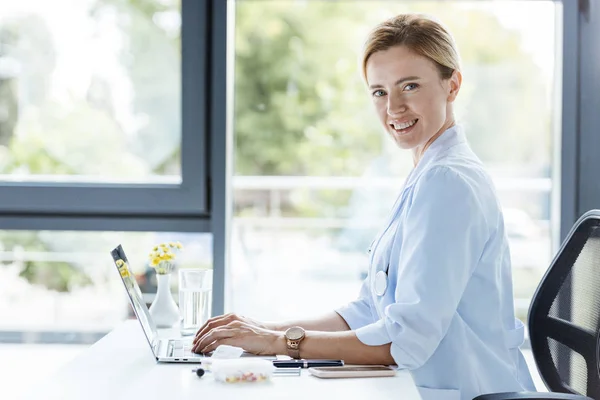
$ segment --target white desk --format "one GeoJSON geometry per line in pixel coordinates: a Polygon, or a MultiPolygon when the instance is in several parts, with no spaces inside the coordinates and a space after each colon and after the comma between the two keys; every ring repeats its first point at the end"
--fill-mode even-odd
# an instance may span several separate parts
{"type": "Polygon", "coordinates": [[[260,399],[297,399],[308,400],[344,398],[355,399],[397,399],[416,400],[420,398],[409,374],[403,371],[393,378],[325,379],[314,378],[304,369],[301,376],[274,376],[271,382],[229,384],[218,382],[208,373],[200,379],[192,371],[194,364],[166,364],[156,363],[137,321],[127,321],[52,376],[43,378],[43,371],[35,371],[41,381],[29,391],[24,388],[26,399],[65,400],[168,399],[221,400],[242,398],[247,400],[260,399]]]}

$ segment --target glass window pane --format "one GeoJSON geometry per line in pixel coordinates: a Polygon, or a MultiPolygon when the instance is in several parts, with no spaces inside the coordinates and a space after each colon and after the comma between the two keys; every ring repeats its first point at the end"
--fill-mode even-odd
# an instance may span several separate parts
{"type": "Polygon", "coordinates": [[[457,119],[466,126],[467,137],[495,181],[504,209],[512,255],[517,315],[524,320],[531,297],[551,258],[551,192],[554,188],[553,145],[556,132],[556,88],[560,87],[560,77],[555,72],[555,59],[560,43],[555,42],[557,10],[561,5],[551,1],[409,1],[399,2],[377,1],[332,2],[326,1],[236,1],[234,112],[235,155],[232,284],[232,308],[239,313],[270,319],[317,315],[356,298],[368,265],[367,248],[381,227],[413,164],[410,153],[398,149],[381,129],[361,78],[358,63],[365,36],[378,22],[403,12],[419,12],[433,15],[447,25],[455,38],[462,57],[463,83],[456,105],[457,119]],[[311,293],[306,296],[281,296],[281,286],[291,293],[311,293]]]}
{"type": "MultiPolygon", "coordinates": [[[[212,268],[212,235],[205,233],[124,232],[20,231],[0,231],[0,342],[13,341],[41,342],[56,341],[92,342],[118,325],[123,319],[133,317],[124,288],[109,252],[118,244],[122,244],[147,304],[152,302],[156,288],[155,271],[148,266],[148,255],[153,247],[162,242],[180,241],[185,248],[177,256],[176,267],[189,267],[212,268]],[[68,332],[61,336],[58,332],[68,332]]],[[[171,279],[173,298],[178,301],[176,271],[171,279]]]]}
{"type": "Polygon", "coordinates": [[[0,0],[0,135],[0,180],[20,181],[147,182],[181,183],[181,101],[180,0],[154,0],[142,2],[105,0],[59,0],[50,2],[38,0],[15,1],[0,0]]]}

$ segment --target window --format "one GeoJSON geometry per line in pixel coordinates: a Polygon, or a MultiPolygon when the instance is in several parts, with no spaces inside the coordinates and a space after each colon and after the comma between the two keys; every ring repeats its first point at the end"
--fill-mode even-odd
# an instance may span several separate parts
{"type": "Polygon", "coordinates": [[[124,213],[137,214],[206,214],[207,192],[204,99],[204,58],[207,39],[203,32],[205,16],[195,17],[205,3],[175,0],[139,2],[131,1],[96,0],[91,1],[61,0],[56,2],[0,0],[0,118],[0,187],[10,189],[0,208],[0,212],[58,212],[70,214],[124,213]],[[184,8],[194,23],[181,23],[184,8]]]}
{"type": "MultiPolygon", "coordinates": [[[[156,289],[156,274],[147,264],[148,253],[156,244],[169,241],[180,241],[185,248],[177,257],[178,267],[212,268],[212,235],[205,233],[141,232],[122,232],[28,231],[6,231],[0,231],[0,342],[12,341],[19,342],[92,342],[111,330],[124,319],[133,316],[123,287],[109,251],[118,245],[122,244],[147,303],[151,303],[156,289]]],[[[177,273],[172,278],[173,297],[177,302],[177,273]]]]}
{"type": "Polygon", "coordinates": [[[553,154],[555,139],[560,133],[556,115],[561,77],[555,69],[561,43],[555,41],[562,4],[549,1],[460,1],[396,2],[374,1],[339,2],[317,1],[241,1],[235,3],[233,131],[235,136],[234,206],[231,271],[233,311],[269,319],[317,315],[354,299],[368,268],[367,248],[379,229],[412,166],[410,155],[397,149],[380,129],[357,69],[361,46],[369,30],[384,19],[402,12],[414,11],[432,14],[446,24],[454,35],[461,53],[464,78],[456,109],[458,119],[465,125],[468,139],[494,179],[503,205],[511,248],[517,315],[524,320],[531,296],[551,260],[553,229],[551,194],[557,185],[553,154]],[[290,293],[307,293],[300,302],[297,296],[280,296],[282,286],[290,293]]]}
{"type": "Polygon", "coordinates": [[[163,176],[163,181],[179,183],[181,179],[180,151],[181,141],[181,93],[180,11],[177,2],[152,4],[147,10],[136,10],[131,4],[108,1],[87,2],[63,0],[58,2],[10,2],[4,4],[0,30],[1,57],[4,71],[2,75],[3,129],[2,144],[8,148],[8,158],[0,168],[0,172],[15,180],[49,179],[53,181],[140,182],[154,182],[163,176]]]}
{"type": "MultiPolygon", "coordinates": [[[[220,225],[210,219],[208,201],[209,167],[207,129],[215,126],[207,123],[205,98],[213,94],[205,84],[210,68],[206,60],[210,44],[207,35],[209,2],[181,0],[121,1],[106,0],[42,2],[34,0],[19,2],[0,0],[0,155],[0,227],[0,269],[2,290],[0,336],[15,335],[32,341],[45,340],[31,332],[54,333],[64,331],[75,336],[84,331],[107,332],[129,309],[118,279],[108,252],[118,243],[124,243],[133,265],[139,265],[142,290],[153,296],[152,274],[143,274],[146,254],[156,240],[180,240],[188,248],[181,260],[193,266],[212,265],[213,235],[209,233],[220,225]]],[[[212,211],[218,219],[218,205],[212,211]]],[[[72,340],[67,334],[60,342],[72,340]]],[[[218,235],[217,246],[224,239],[218,235]]]]}

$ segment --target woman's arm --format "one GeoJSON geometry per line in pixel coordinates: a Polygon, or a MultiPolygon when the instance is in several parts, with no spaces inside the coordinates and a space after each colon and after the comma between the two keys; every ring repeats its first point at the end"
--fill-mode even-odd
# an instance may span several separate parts
{"type": "MultiPolygon", "coordinates": [[[[392,365],[396,363],[391,355],[390,348],[391,344],[387,344],[376,346],[372,346],[366,345],[359,340],[354,331],[327,332],[311,331],[307,331],[305,339],[300,343],[300,358],[307,359],[342,359],[347,364],[375,364],[392,365]]],[[[277,345],[276,354],[287,354],[287,347],[285,337],[282,335],[282,339],[278,340],[277,345]]]]}
{"type": "Polygon", "coordinates": [[[346,331],[350,330],[349,326],[343,318],[336,312],[331,312],[321,317],[312,319],[291,321],[266,323],[265,325],[271,330],[284,331],[293,326],[299,326],[308,331],[309,330],[329,332],[346,331]]]}
{"type": "Polygon", "coordinates": [[[277,331],[282,332],[293,326],[302,326],[305,330],[336,331],[346,331],[350,329],[348,325],[342,317],[337,312],[332,312],[320,318],[279,323],[275,322],[260,322],[250,318],[241,316],[234,314],[227,314],[209,319],[198,331],[192,343],[196,345],[199,340],[214,329],[223,328],[235,323],[243,324],[254,327],[260,330],[277,331]]]}
{"type": "MultiPolygon", "coordinates": [[[[320,331],[307,331],[305,338],[300,345],[300,357],[307,359],[342,359],[348,364],[379,364],[390,365],[395,363],[390,351],[390,343],[374,346],[367,345],[361,342],[354,331],[324,332],[320,331]]],[[[195,339],[193,351],[199,353],[208,353],[214,350],[220,345],[238,346],[249,352],[260,355],[288,354],[287,343],[283,331],[270,330],[237,320],[230,323],[211,330],[195,339]]]]}

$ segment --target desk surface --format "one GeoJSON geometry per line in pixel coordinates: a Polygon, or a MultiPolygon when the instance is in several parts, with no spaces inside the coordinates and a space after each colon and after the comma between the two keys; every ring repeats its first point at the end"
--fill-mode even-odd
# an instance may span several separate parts
{"type": "MultiPolygon", "coordinates": [[[[145,339],[137,321],[127,321],[95,344],[53,376],[40,378],[40,382],[30,390],[24,389],[26,399],[59,399],[64,400],[149,399],[216,399],[243,398],[248,400],[283,399],[294,399],[311,400],[319,398],[333,398],[337,395],[348,398],[375,399],[420,399],[409,373],[402,371],[394,378],[324,379],[314,378],[304,369],[301,376],[275,376],[270,382],[249,384],[229,384],[218,382],[209,374],[199,379],[192,371],[194,364],[164,364],[156,362],[145,339]]],[[[42,376],[43,371],[36,371],[42,376]]]]}

